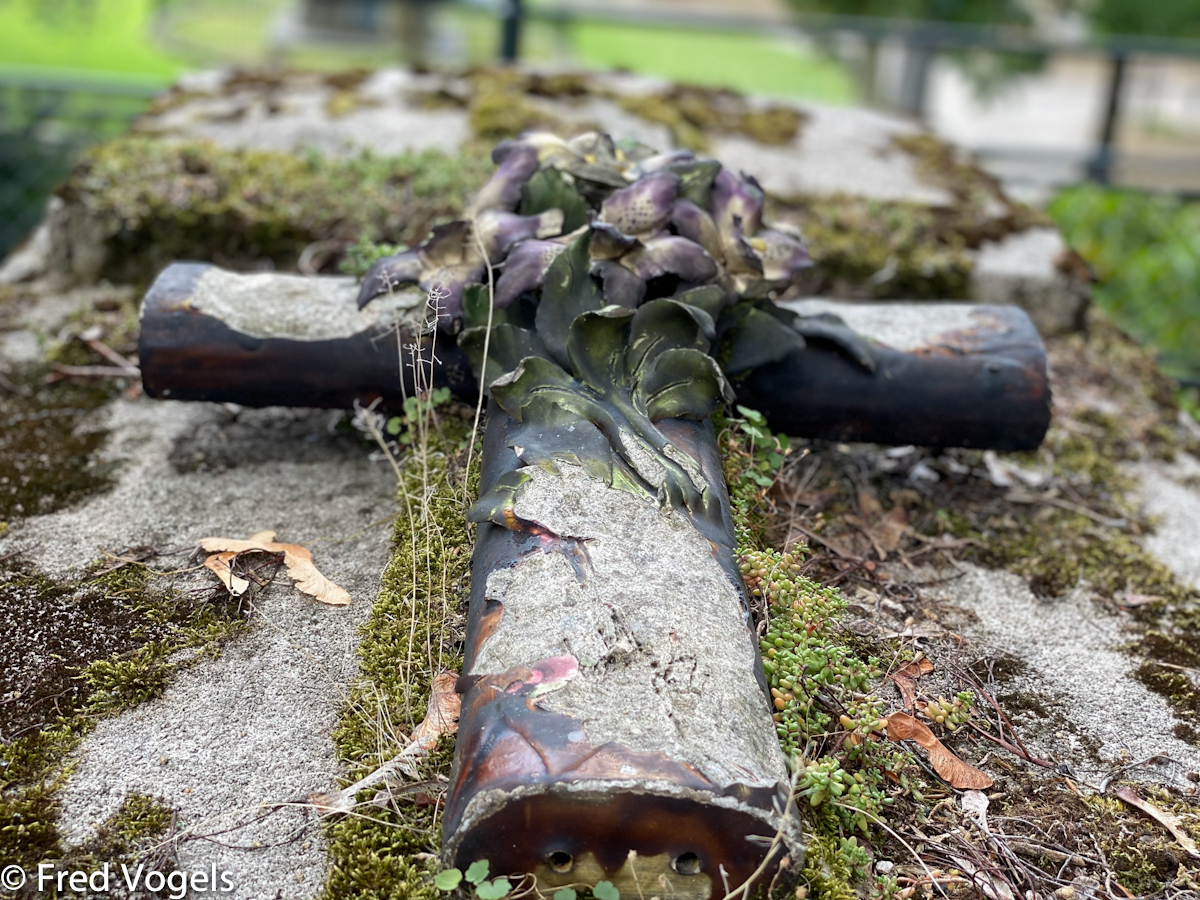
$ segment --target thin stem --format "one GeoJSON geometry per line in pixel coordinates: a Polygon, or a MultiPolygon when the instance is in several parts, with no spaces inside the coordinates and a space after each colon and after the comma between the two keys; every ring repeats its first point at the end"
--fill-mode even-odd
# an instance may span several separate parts
{"type": "Polygon", "coordinates": [[[493,322],[494,308],[494,271],[474,220],[472,220],[472,233],[479,251],[483,257],[488,275],[488,295],[489,299],[487,325],[484,340],[483,357],[479,379],[479,393],[473,423],[467,459],[466,472],[470,472],[486,388],[485,377],[490,345],[490,339],[493,322]]]}

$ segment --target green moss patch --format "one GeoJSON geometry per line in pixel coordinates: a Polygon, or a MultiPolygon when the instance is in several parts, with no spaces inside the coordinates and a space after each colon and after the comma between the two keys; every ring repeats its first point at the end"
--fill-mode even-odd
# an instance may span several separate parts
{"type": "Polygon", "coordinates": [[[242,149],[228,150],[209,143],[133,136],[91,150],[58,193],[69,204],[70,218],[85,218],[101,238],[105,256],[100,275],[114,281],[145,284],[168,263],[180,259],[205,260],[231,267],[294,267],[301,251],[315,241],[330,241],[327,265],[335,265],[339,250],[362,238],[411,244],[425,236],[433,224],[458,216],[467,197],[484,181],[486,158],[481,152],[452,156],[433,151],[384,158],[367,154],[348,159],[242,149]]]}
{"type": "Polygon", "coordinates": [[[53,512],[107,487],[111,482],[111,467],[96,463],[92,456],[106,438],[105,430],[90,427],[90,416],[113,396],[116,389],[112,383],[67,381],[46,385],[47,366],[33,366],[4,375],[10,386],[0,388],[0,521],[53,512]]]}
{"type": "MultiPolygon", "coordinates": [[[[468,421],[444,409],[430,418],[409,422],[410,452],[403,467],[400,500],[402,510],[393,535],[393,555],[359,645],[359,680],[353,685],[334,738],[349,784],[371,772],[403,750],[405,738],[426,714],[433,677],[443,670],[461,671],[472,537],[465,519],[465,510],[477,492],[478,446],[469,472],[467,466],[468,421]]],[[[442,896],[433,884],[441,842],[441,813],[454,742],[447,736],[419,765],[419,791],[402,793],[387,805],[361,805],[355,814],[329,822],[327,829],[331,861],[324,897],[411,900],[442,896]]]]}
{"type": "MultiPolygon", "coordinates": [[[[56,795],[70,772],[65,762],[99,717],[120,712],[161,694],[174,671],[218,650],[220,644],[247,626],[235,603],[184,596],[138,563],[65,582],[56,582],[26,567],[17,566],[13,560],[0,567],[0,607],[5,633],[23,635],[21,643],[9,642],[9,658],[0,660],[0,677],[5,691],[0,709],[0,858],[32,870],[42,861],[64,857],[57,826],[58,808],[56,795]]],[[[100,853],[100,844],[80,852],[100,853]]]]}
{"type": "Polygon", "coordinates": [[[970,280],[974,264],[971,252],[984,244],[1050,221],[1040,213],[1007,197],[997,181],[972,164],[960,159],[956,149],[929,134],[895,137],[897,148],[913,157],[920,179],[949,193],[951,202],[941,207],[906,201],[885,201],[846,195],[800,195],[775,199],[768,210],[771,218],[792,223],[803,231],[816,267],[805,291],[885,299],[967,299],[970,295],[970,280]]]}
{"type": "Polygon", "coordinates": [[[790,145],[798,135],[806,119],[805,114],[790,106],[772,105],[756,108],[747,103],[745,96],[735,91],[695,85],[679,84],[658,93],[612,96],[624,110],[647,120],[667,126],[676,145],[698,151],[709,150],[708,135],[742,134],[767,145],[790,145]]]}

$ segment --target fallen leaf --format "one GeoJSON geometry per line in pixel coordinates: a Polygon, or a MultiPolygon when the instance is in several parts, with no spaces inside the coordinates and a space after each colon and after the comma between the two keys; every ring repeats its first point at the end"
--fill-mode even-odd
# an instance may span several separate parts
{"type": "Polygon", "coordinates": [[[1015,486],[1019,482],[1029,489],[1038,489],[1046,486],[1050,480],[1050,472],[1024,469],[1013,462],[1001,459],[995,451],[989,450],[984,452],[984,462],[990,479],[995,486],[1008,488],[1015,486]]]}
{"type": "Polygon", "coordinates": [[[952,853],[950,855],[957,867],[970,879],[972,886],[978,890],[988,900],[1017,900],[1008,884],[994,874],[996,870],[990,865],[982,866],[967,857],[952,853]]]}
{"type": "Polygon", "coordinates": [[[452,734],[456,732],[461,709],[461,696],[456,692],[457,674],[450,672],[443,672],[434,677],[429,707],[424,718],[411,735],[411,741],[398,756],[411,760],[427,754],[435,747],[442,734],[452,734]]]}
{"type": "Polygon", "coordinates": [[[869,519],[881,517],[883,513],[882,505],[876,496],[869,490],[863,489],[858,492],[857,498],[859,507],[864,516],[869,519]]]}
{"type": "Polygon", "coordinates": [[[913,679],[932,673],[936,669],[934,664],[928,657],[923,657],[922,659],[909,661],[899,668],[895,673],[913,679]]]}
{"type": "Polygon", "coordinates": [[[204,566],[214,572],[231,595],[237,597],[245,593],[249,588],[250,582],[232,572],[231,563],[239,554],[235,551],[225,551],[210,556],[204,561],[204,566]]]}
{"type": "Polygon", "coordinates": [[[1183,828],[1181,820],[1170,812],[1160,809],[1148,801],[1142,800],[1130,786],[1125,786],[1115,791],[1115,795],[1124,802],[1147,815],[1168,830],[1188,855],[1194,859],[1200,859],[1200,853],[1195,842],[1183,828]]]}
{"type": "Polygon", "coordinates": [[[459,676],[452,672],[442,672],[434,677],[428,709],[421,723],[413,730],[409,744],[389,761],[362,779],[337,792],[311,794],[308,801],[322,814],[349,813],[354,809],[356,796],[360,791],[386,781],[398,770],[411,777],[416,776],[416,761],[430,752],[443,734],[454,734],[457,730],[461,707],[461,696],[455,691],[459,676]]]}
{"type": "Polygon", "coordinates": [[[889,676],[896,682],[902,696],[904,709],[913,709],[916,701],[916,688],[915,679],[930,673],[934,670],[934,664],[927,657],[920,660],[909,661],[889,676]]]}
{"type": "Polygon", "coordinates": [[[1152,595],[1147,595],[1126,591],[1120,594],[1117,599],[1119,604],[1128,608],[1133,608],[1160,601],[1163,597],[1152,595]]]}
{"type": "Polygon", "coordinates": [[[990,787],[994,782],[986,773],[962,761],[943,745],[925,724],[901,711],[887,717],[887,738],[893,741],[912,740],[928,751],[930,762],[937,774],[954,787],[961,790],[970,789],[975,790],[990,787]]]}
{"type": "Polygon", "coordinates": [[[858,503],[863,516],[851,514],[844,516],[844,521],[859,529],[870,540],[880,559],[884,559],[898,548],[909,523],[907,513],[902,506],[897,505],[885,513],[879,500],[872,494],[865,490],[858,493],[858,503]]]}
{"type": "Polygon", "coordinates": [[[284,554],[284,564],[299,590],[326,604],[338,606],[348,605],[351,601],[350,595],[342,588],[322,575],[313,564],[310,551],[299,545],[275,543],[275,531],[262,531],[253,535],[247,540],[214,537],[202,539],[199,544],[205,550],[217,553],[239,553],[253,551],[284,554]]]}

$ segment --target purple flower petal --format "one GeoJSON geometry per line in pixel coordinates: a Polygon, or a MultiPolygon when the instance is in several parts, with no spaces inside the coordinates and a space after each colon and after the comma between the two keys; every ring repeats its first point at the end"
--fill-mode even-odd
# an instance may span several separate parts
{"type": "Polygon", "coordinates": [[[615,305],[631,308],[636,308],[646,293],[646,284],[637,274],[618,262],[610,261],[601,261],[593,264],[591,271],[602,279],[604,302],[609,305],[615,305]]]}
{"type": "Polygon", "coordinates": [[[735,177],[729,170],[722,168],[713,181],[710,197],[710,210],[718,229],[724,234],[729,232],[735,219],[740,219],[743,234],[753,236],[762,226],[764,192],[756,180],[749,176],[735,177]]]}
{"type": "Polygon", "coordinates": [[[668,221],[678,192],[679,180],[675,174],[663,171],[648,175],[628,187],[614,192],[602,204],[600,218],[626,234],[639,235],[660,230],[668,221]]]}
{"type": "Polygon", "coordinates": [[[704,247],[707,252],[716,259],[723,260],[723,251],[721,237],[711,216],[692,202],[681,198],[674,205],[672,213],[671,222],[678,234],[704,247]]]}
{"type": "Polygon", "coordinates": [[[647,280],[667,274],[673,274],[688,282],[705,282],[715,277],[719,270],[718,265],[702,246],[685,238],[676,236],[660,236],[645,241],[643,247],[634,250],[622,259],[622,263],[633,270],[640,278],[647,280]]]}
{"type": "Polygon", "coordinates": [[[398,287],[419,282],[425,268],[419,248],[376,260],[370,267],[361,282],[357,300],[358,308],[362,309],[373,299],[382,294],[386,294],[398,287]]]}
{"type": "Polygon", "coordinates": [[[566,245],[551,241],[527,240],[514,245],[504,264],[502,273],[497,280],[495,291],[495,305],[502,308],[509,306],[520,294],[541,287],[547,269],[556,257],[565,249],[566,245]]]}
{"type": "Polygon", "coordinates": [[[764,229],[748,240],[750,246],[756,250],[762,262],[762,273],[764,278],[773,281],[791,281],[802,271],[813,265],[811,257],[803,242],[782,232],[771,229],[764,229]]]}
{"type": "Polygon", "coordinates": [[[493,150],[492,159],[499,166],[490,180],[478,193],[468,208],[467,215],[473,216],[486,209],[509,211],[515,210],[520,203],[523,185],[538,171],[538,150],[534,145],[520,141],[504,141],[493,150]]]}
{"type": "Polygon", "coordinates": [[[619,258],[638,244],[637,238],[624,234],[614,226],[600,221],[593,221],[591,228],[591,235],[589,241],[589,254],[593,259],[602,260],[610,260],[619,258]]]}
{"type": "Polygon", "coordinates": [[[427,268],[461,264],[478,258],[478,250],[471,232],[470,222],[464,220],[456,220],[433,227],[429,238],[416,248],[427,268]]]}
{"type": "Polygon", "coordinates": [[[742,275],[762,276],[762,262],[750,242],[743,234],[740,217],[735,216],[729,227],[721,232],[723,256],[726,270],[729,274],[737,276],[742,275]]]}
{"type": "Polygon", "coordinates": [[[521,216],[514,213],[486,209],[476,217],[476,227],[490,262],[495,266],[504,260],[512,246],[522,240],[555,236],[562,232],[563,212],[558,209],[551,209],[534,216],[521,216]]]}

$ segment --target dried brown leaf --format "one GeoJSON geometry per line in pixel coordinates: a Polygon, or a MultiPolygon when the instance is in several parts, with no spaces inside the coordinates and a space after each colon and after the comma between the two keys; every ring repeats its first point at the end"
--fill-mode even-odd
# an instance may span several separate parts
{"type": "Polygon", "coordinates": [[[878,518],[883,515],[883,510],[882,505],[876,496],[872,492],[867,489],[863,489],[858,492],[857,500],[859,508],[863,514],[868,519],[878,518]]]}
{"type": "Polygon", "coordinates": [[[202,539],[199,546],[208,551],[234,554],[253,551],[284,554],[284,564],[299,590],[326,604],[338,606],[348,605],[351,601],[350,595],[342,588],[321,574],[313,563],[310,551],[300,545],[275,543],[275,531],[262,531],[253,535],[247,540],[213,537],[202,539]]]}
{"type": "Polygon", "coordinates": [[[416,774],[416,761],[430,752],[443,734],[454,734],[457,730],[462,698],[456,691],[458,676],[451,672],[443,672],[434,677],[428,709],[422,722],[413,730],[410,743],[399,753],[382,766],[362,779],[337,792],[315,793],[309,796],[309,801],[322,815],[353,812],[356,794],[364,789],[390,782],[391,776],[398,770],[413,778],[416,774]]]}
{"type": "Polygon", "coordinates": [[[915,680],[923,675],[931,673],[934,669],[934,664],[927,657],[906,663],[889,676],[896,682],[902,696],[904,709],[913,709],[916,701],[916,687],[915,680]]]}
{"type": "Polygon", "coordinates": [[[943,745],[925,724],[901,711],[887,717],[887,738],[892,741],[911,740],[928,750],[930,762],[937,774],[954,787],[961,790],[969,789],[978,790],[992,786],[993,780],[986,773],[962,761],[943,745]]]}
{"type": "Polygon", "coordinates": [[[886,553],[894,552],[898,547],[909,523],[906,511],[900,505],[891,509],[873,529],[871,535],[873,542],[877,544],[878,548],[886,553]]]}
{"type": "Polygon", "coordinates": [[[238,551],[225,551],[210,556],[204,561],[204,566],[214,572],[232,596],[242,596],[249,588],[250,582],[232,572],[231,563],[238,555],[238,551]]]}
{"type": "Polygon", "coordinates": [[[894,675],[902,675],[911,679],[915,679],[933,672],[935,668],[934,664],[927,656],[919,660],[913,660],[906,663],[895,671],[894,675]]]}
{"type": "Polygon", "coordinates": [[[892,676],[901,693],[904,709],[913,709],[916,701],[916,683],[909,677],[901,673],[897,673],[892,676]]]}
{"type": "Polygon", "coordinates": [[[1126,591],[1117,596],[1117,600],[1120,605],[1129,608],[1134,608],[1153,603],[1162,600],[1162,597],[1154,595],[1147,595],[1126,591]]]}
{"type": "Polygon", "coordinates": [[[847,514],[843,517],[844,521],[858,529],[869,539],[880,559],[886,559],[888,555],[897,549],[908,527],[908,517],[904,507],[897,505],[885,514],[878,499],[863,490],[858,497],[859,505],[864,515],[847,514]]]}
{"type": "Polygon", "coordinates": [[[1125,803],[1137,809],[1160,824],[1169,831],[1186,853],[1193,859],[1200,859],[1200,851],[1195,842],[1184,829],[1181,820],[1173,814],[1156,806],[1150,802],[1139,797],[1132,787],[1124,786],[1115,791],[1115,795],[1125,803]]]}
{"type": "Polygon", "coordinates": [[[428,709],[424,718],[411,735],[411,743],[401,752],[400,756],[410,758],[418,757],[426,754],[433,749],[441,735],[456,733],[461,707],[461,696],[455,690],[458,677],[455,673],[443,672],[433,678],[432,691],[428,709]]]}

